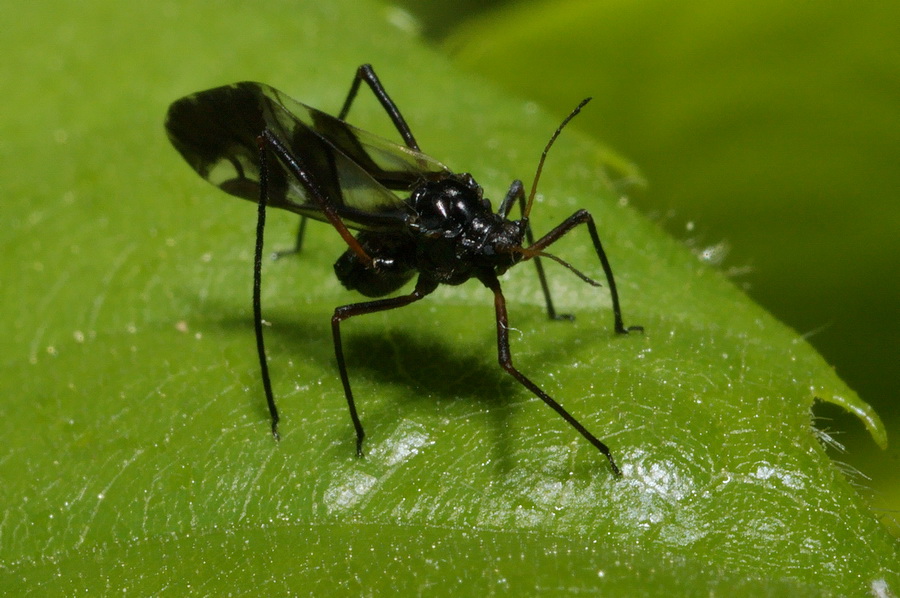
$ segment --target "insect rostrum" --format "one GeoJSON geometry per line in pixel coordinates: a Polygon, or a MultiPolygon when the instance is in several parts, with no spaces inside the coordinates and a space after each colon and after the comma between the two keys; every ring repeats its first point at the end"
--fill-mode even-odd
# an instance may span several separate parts
{"type": "Polygon", "coordinates": [[[442,284],[457,285],[475,278],[493,292],[497,327],[499,365],[549,406],[606,456],[615,474],[620,472],[607,446],[513,365],[509,344],[507,308],[498,277],[520,261],[534,261],[550,319],[572,319],[556,312],[540,258],[552,258],[595,287],[600,285],[545,249],[579,225],[586,225],[611,293],[615,333],[624,334],[642,327],[624,327],[614,277],[591,214],[581,209],[535,241],[528,218],[546,154],[565,124],[589,101],[585,100],[560,124],[543,151],[530,193],[526,198],[522,182],[514,181],[495,213],[472,175],[455,173],[421,151],[405,120],[368,64],[358,68],[343,108],[337,118],[300,103],[264,84],[245,82],[208,90],[180,99],[170,106],[165,124],[169,138],[188,163],[205,179],[232,195],[258,203],[258,217],[253,290],[254,319],[262,379],[276,438],[279,417],[272,391],[265,354],[260,300],[261,268],[266,207],[287,209],[302,216],[295,251],[300,250],[307,217],[330,223],[349,247],[335,262],[335,274],[345,287],[375,299],[336,308],[332,318],[333,341],[339,370],[357,439],[357,454],[362,455],[364,431],[357,412],[342,349],[341,323],[352,317],[401,307],[422,299],[442,284]],[[345,120],[362,82],[372,90],[406,144],[400,145],[352,126],[345,120]],[[399,289],[417,276],[413,291],[381,299],[399,289]],[[514,204],[520,205],[521,217],[513,221],[509,216],[514,204]]]}

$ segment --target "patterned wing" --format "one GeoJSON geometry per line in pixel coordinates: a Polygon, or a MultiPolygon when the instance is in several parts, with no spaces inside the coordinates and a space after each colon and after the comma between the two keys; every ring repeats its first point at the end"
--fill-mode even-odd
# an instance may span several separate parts
{"type": "MultiPolygon", "coordinates": [[[[335,208],[348,227],[367,230],[392,230],[401,227],[409,215],[409,206],[391,190],[408,191],[423,180],[442,177],[449,172],[445,166],[425,155],[367,132],[292,99],[275,89],[259,83],[245,82],[204,91],[181,99],[172,104],[167,115],[166,128],[170,141],[199,175],[230,194],[256,202],[260,198],[257,137],[266,128],[280,139],[314,182],[321,193],[335,208]]],[[[323,220],[322,209],[280,160],[269,160],[269,205],[323,220]]]]}

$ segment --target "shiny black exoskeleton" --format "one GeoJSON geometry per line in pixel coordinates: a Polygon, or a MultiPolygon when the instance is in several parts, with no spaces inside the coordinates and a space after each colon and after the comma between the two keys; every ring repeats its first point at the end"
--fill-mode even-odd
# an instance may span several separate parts
{"type": "Polygon", "coordinates": [[[517,262],[534,261],[550,319],[572,319],[556,312],[540,258],[553,259],[595,287],[600,285],[545,249],[580,225],[585,225],[605,275],[611,297],[615,332],[621,334],[642,328],[623,325],[615,279],[591,214],[580,209],[536,241],[529,226],[529,216],[546,153],[567,122],[589,101],[585,99],[561,124],[546,145],[527,199],[521,181],[514,180],[495,213],[471,174],[456,174],[421,151],[410,129],[369,64],[358,69],[341,112],[335,117],[295,101],[265,84],[244,82],[205,91],[177,100],[169,109],[165,127],[174,146],[201,176],[228,193],[258,203],[253,279],[254,325],[261,376],[272,423],[272,433],[278,438],[279,415],[272,390],[265,350],[261,301],[261,267],[267,206],[281,208],[302,215],[294,253],[301,249],[307,217],[330,223],[349,247],[333,266],[344,287],[376,299],[337,307],[331,319],[335,356],[356,436],[356,451],[361,456],[365,434],[355,404],[342,348],[341,325],[348,318],[403,307],[426,297],[441,284],[458,285],[474,277],[493,292],[496,319],[498,358],[500,366],[549,406],[605,456],[616,475],[620,472],[607,446],[513,365],[509,344],[509,325],[505,299],[497,278],[517,262]],[[345,120],[362,82],[369,86],[405,142],[403,147],[354,127],[345,120]],[[387,297],[417,276],[413,291],[387,297]],[[521,208],[521,218],[513,221],[508,217],[515,203],[521,208]]]}
{"type": "Polygon", "coordinates": [[[380,297],[397,290],[418,272],[420,278],[438,284],[459,285],[471,279],[490,274],[501,274],[524,258],[523,254],[515,250],[522,247],[527,224],[524,220],[514,221],[492,211],[491,202],[483,197],[482,189],[468,173],[449,175],[442,180],[422,183],[407,201],[413,208],[405,229],[396,233],[374,233],[363,231],[355,237],[376,263],[376,268],[368,267],[353,250],[348,249],[335,264],[336,275],[345,287],[369,297],[380,297]]]}

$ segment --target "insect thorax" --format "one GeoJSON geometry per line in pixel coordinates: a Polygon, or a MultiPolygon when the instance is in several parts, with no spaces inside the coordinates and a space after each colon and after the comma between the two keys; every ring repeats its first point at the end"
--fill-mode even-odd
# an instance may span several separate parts
{"type": "Polygon", "coordinates": [[[486,270],[502,272],[521,259],[521,254],[512,250],[521,246],[525,225],[511,221],[493,212],[489,201],[483,197],[482,189],[469,174],[452,174],[441,180],[422,184],[413,193],[410,200],[416,215],[409,227],[415,236],[416,269],[424,275],[442,284],[460,284],[486,270]]]}
{"type": "Polygon", "coordinates": [[[458,285],[484,272],[502,273],[523,258],[517,250],[521,247],[525,229],[524,221],[512,221],[492,212],[490,202],[483,198],[480,186],[467,174],[452,174],[440,180],[422,183],[413,192],[408,201],[415,214],[404,231],[393,233],[362,231],[356,236],[367,253],[379,262],[378,270],[366,266],[351,249],[345,252],[335,264],[335,272],[344,287],[370,297],[379,297],[397,290],[418,272],[425,278],[441,284],[458,285]]]}

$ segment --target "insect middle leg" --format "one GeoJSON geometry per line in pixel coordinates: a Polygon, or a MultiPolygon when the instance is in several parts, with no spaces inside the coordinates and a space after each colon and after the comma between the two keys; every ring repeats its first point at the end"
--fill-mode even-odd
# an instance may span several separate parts
{"type": "Polygon", "coordinates": [[[300,253],[302,250],[303,240],[305,236],[306,226],[309,218],[301,214],[298,226],[297,232],[295,236],[295,241],[294,246],[288,249],[283,249],[275,251],[272,255],[272,259],[277,260],[286,256],[300,253]]]}
{"type": "Polygon", "coordinates": [[[268,152],[272,152],[303,187],[313,201],[319,206],[326,221],[332,225],[348,246],[360,259],[366,266],[373,266],[374,262],[344,223],[333,204],[322,192],[316,182],[304,166],[300,157],[290,152],[283,141],[272,130],[264,129],[258,137],[259,154],[258,158],[260,169],[260,204],[267,201],[268,176],[267,171],[268,152]]]}
{"type": "Polygon", "coordinates": [[[530,245],[527,249],[541,251],[558,240],[577,226],[581,224],[586,224],[588,228],[595,250],[602,265],[610,291],[614,316],[614,325],[616,333],[623,334],[633,331],[643,331],[643,326],[636,326],[624,327],[615,279],[607,256],[603,248],[593,217],[587,210],[581,209],[565,220],[541,238],[534,242],[529,239],[530,245]]]}
{"type": "Polygon", "coordinates": [[[620,471],[614,460],[608,447],[590,432],[560,404],[524,375],[513,365],[509,342],[509,326],[505,298],[498,280],[493,276],[481,278],[483,283],[493,292],[497,327],[498,359],[500,366],[551,408],[576,430],[607,458],[615,475],[620,476],[620,471]]]}
{"type": "Polygon", "coordinates": [[[356,407],[348,376],[342,345],[340,330],[340,324],[345,320],[355,316],[389,310],[405,306],[423,298],[435,290],[437,284],[430,281],[424,281],[420,278],[417,282],[415,289],[408,295],[346,305],[335,309],[332,319],[332,328],[335,353],[342,382],[351,417],[357,435],[357,456],[363,456],[362,446],[365,435],[356,407]]]}

